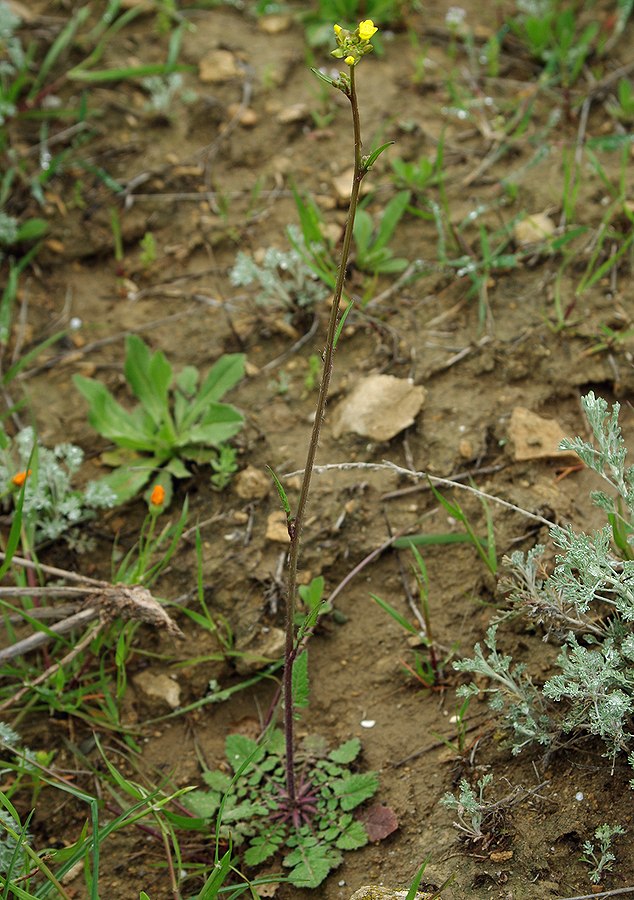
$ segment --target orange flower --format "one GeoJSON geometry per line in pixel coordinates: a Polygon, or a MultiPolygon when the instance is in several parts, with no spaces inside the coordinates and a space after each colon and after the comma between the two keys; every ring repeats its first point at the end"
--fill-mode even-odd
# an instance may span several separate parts
{"type": "Polygon", "coordinates": [[[159,507],[163,505],[165,498],[165,490],[163,486],[156,484],[153,489],[150,496],[150,504],[155,507],[159,507]]]}
{"type": "Polygon", "coordinates": [[[14,475],[11,480],[13,484],[17,487],[22,487],[26,480],[28,476],[32,475],[32,469],[27,469],[29,470],[19,472],[14,475]]]}

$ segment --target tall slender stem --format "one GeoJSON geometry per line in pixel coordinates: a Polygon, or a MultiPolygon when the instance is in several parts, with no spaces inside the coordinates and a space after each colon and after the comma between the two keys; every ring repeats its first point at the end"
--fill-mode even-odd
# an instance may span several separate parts
{"type": "Polygon", "coordinates": [[[290,541],[286,607],[285,663],[283,678],[284,722],[286,753],[286,785],[289,802],[294,805],[296,798],[294,760],[294,714],[292,690],[293,665],[297,654],[295,639],[295,604],[297,588],[297,575],[301,538],[322,424],[324,420],[329,387],[333,369],[336,333],[348,259],[352,240],[353,228],[361,182],[365,174],[361,153],[360,123],[355,83],[355,67],[351,66],[349,88],[346,93],[351,103],[354,141],[354,171],[349,208],[329,322],[323,359],[323,371],[316,406],[316,412],[308,449],[296,515],[289,527],[290,541]]]}

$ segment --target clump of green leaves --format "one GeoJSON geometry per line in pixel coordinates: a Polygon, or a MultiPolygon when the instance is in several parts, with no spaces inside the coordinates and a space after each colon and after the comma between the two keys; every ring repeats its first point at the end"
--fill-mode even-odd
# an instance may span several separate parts
{"type": "Polygon", "coordinates": [[[598,843],[598,847],[590,840],[585,841],[582,848],[583,852],[581,860],[592,868],[588,877],[593,884],[598,884],[601,880],[603,873],[612,871],[612,865],[616,858],[612,850],[612,843],[616,837],[625,833],[625,829],[621,825],[612,826],[605,824],[597,827],[594,833],[594,838],[598,843]]]}
{"type": "Polygon", "coordinates": [[[89,481],[82,489],[72,485],[85,457],[82,449],[70,443],[62,443],[50,449],[39,444],[33,428],[27,426],[10,439],[0,427],[0,483],[3,487],[5,502],[15,497],[21,484],[25,485],[22,513],[23,528],[29,547],[62,537],[75,549],[87,549],[78,532],[77,526],[93,518],[96,510],[113,507],[117,500],[115,493],[104,481],[89,481]]]}
{"type": "MultiPolygon", "coordinates": [[[[533,683],[522,665],[514,665],[511,656],[501,656],[496,647],[496,625],[489,630],[486,641],[488,657],[477,644],[474,658],[453,664],[459,670],[482,674],[489,678],[493,707],[501,716],[510,731],[514,753],[531,743],[552,744],[558,731],[599,736],[613,760],[620,751],[630,752],[629,761],[634,766],[632,715],[634,708],[634,513],[634,466],[626,466],[626,449],[618,423],[619,403],[609,411],[606,401],[590,393],[581,401],[594,437],[594,444],[579,438],[563,441],[560,448],[572,450],[612,488],[613,494],[595,490],[590,497],[606,513],[607,525],[591,534],[576,531],[571,527],[552,526],[551,535],[558,550],[553,573],[548,575],[540,560],[545,549],[539,545],[527,554],[517,552],[505,560],[508,573],[503,585],[516,609],[546,631],[546,635],[564,643],[556,663],[559,669],[541,688],[533,683]]],[[[466,693],[477,693],[479,689],[474,685],[460,689],[466,693]]]]}
{"type": "Polygon", "coordinates": [[[570,87],[576,81],[593,49],[595,40],[599,31],[599,22],[592,22],[584,27],[580,26],[578,16],[575,9],[545,0],[545,2],[530,4],[533,8],[529,13],[521,16],[512,23],[514,29],[526,44],[531,54],[544,64],[546,77],[557,79],[566,87],[570,87]]]}
{"type": "Polygon", "coordinates": [[[376,772],[354,772],[361,745],[356,737],[329,752],[324,739],[314,736],[305,739],[296,754],[298,779],[297,790],[301,813],[294,813],[286,804],[284,753],[284,735],[276,729],[262,746],[242,735],[229,735],[226,741],[226,755],[233,774],[218,770],[205,772],[203,776],[207,788],[190,792],[183,800],[197,817],[211,821],[220,820],[219,836],[241,849],[244,865],[255,868],[278,854],[283,854],[283,865],[290,870],[288,881],[298,887],[317,887],[343,860],[342,852],[366,845],[368,838],[364,825],[354,816],[354,810],[375,794],[379,784],[376,772]]]}
{"type": "Polygon", "coordinates": [[[439,150],[435,160],[421,155],[417,160],[410,161],[397,157],[391,160],[391,165],[394,175],[394,180],[398,186],[405,188],[416,194],[424,195],[428,188],[437,183],[442,178],[442,155],[439,150]]]}
{"type": "Polygon", "coordinates": [[[397,226],[404,214],[411,199],[411,191],[405,190],[395,195],[385,207],[376,226],[371,215],[364,209],[358,209],[355,219],[353,233],[356,248],[354,262],[358,269],[371,275],[386,274],[402,272],[408,265],[408,259],[395,257],[388,244],[392,238],[397,226]]]}
{"type": "Polygon", "coordinates": [[[139,404],[130,411],[123,408],[101,382],[76,375],[73,382],[89,403],[89,421],[99,434],[116,445],[116,450],[102,454],[102,460],[115,469],[104,479],[122,502],[136,495],[151,479],[166,489],[165,506],[170,504],[173,480],[191,477],[185,462],[216,464],[215,473],[231,474],[221,456],[226,442],[241,430],[245,419],[235,407],[218,401],[243,378],[245,354],[227,354],[220,358],[202,381],[197,367],[185,366],[174,379],[172,366],[161,351],[153,352],[137,335],[129,335],[126,340],[125,377],[139,404]]]}

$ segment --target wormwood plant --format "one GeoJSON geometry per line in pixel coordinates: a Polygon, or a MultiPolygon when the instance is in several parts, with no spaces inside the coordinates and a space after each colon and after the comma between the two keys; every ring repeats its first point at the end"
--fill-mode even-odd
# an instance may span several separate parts
{"type": "Polygon", "coordinates": [[[62,443],[50,449],[40,445],[32,428],[24,428],[10,440],[0,425],[0,503],[17,499],[19,488],[25,484],[22,512],[23,541],[29,550],[45,540],[55,540],[62,536],[75,549],[88,549],[78,532],[79,525],[94,517],[98,509],[114,507],[117,497],[108,485],[100,481],[89,481],[83,488],[73,487],[73,481],[82,464],[84,456],[82,449],[70,443],[62,443]]]}
{"type": "Polygon", "coordinates": [[[484,841],[486,834],[483,829],[491,820],[496,810],[496,805],[484,797],[487,788],[493,780],[493,775],[489,773],[478,780],[475,791],[465,778],[461,778],[458,797],[447,791],[440,801],[443,806],[449,809],[455,810],[457,818],[453,825],[472,842],[484,841]]]}
{"type": "MultiPolygon", "coordinates": [[[[115,493],[120,503],[141,491],[151,478],[165,489],[164,505],[168,506],[171,500],[173,480],[191,477],[185,462],[209,463],[217,476],[230,476],[233,463],[226,442],[241,430],[244,420],[242,414],[233,406],[218,401],[244,376],[244,354],[227,354],[220,358],[201,382],[198,368],[186,365],[174,379],[172,366],[161,351],[152,352],[139,336],[129,335],[126,340],[125,376],[131,390],[140,402],[132,411],[125,410],[101,382],[78,375],[74,376],[74,383],[89,403],[89,422],[102,436],[117,445],[117,450],[102,454],[102,460],[115,470],[103,479],[115,493]]],[[[215,486],[224,486],[216,479],[215,486]]]]}
{"type": "Polygon", "coordinates": [[[307,639],[323,607],[319,585],[304,595],[309,611],[297,624],[298,564],[311,482],[339,335],[351,304],[341,313],[340,308],[361,182],[388,143],[363,156],[355,78],[358,62],[373,49],[370,41],[377,29],[371,20],[363,20],[354,31],[334,25],[337,47],[332,54],[349,68],[335,79],[313,69],[320,80],[342,92],[351,103],[354,141],[354,172],[349,209],[329,319],[315,415],[297,508],[293,512],[281,482],[273,475],[286,515],[290,542],[285,609],[286,629],[282,693],[283,701],[283,732],[270,734],[262,746],[236,735],[229,738],[226,752],[235,776],[228,783],[214,772],[205,777],[216,798],[197,797],[202,802],[208,802],[210,817],[217,808],[217,830],[228,827],[233,841],[249,842],[245,861],[255,866],[278,851],[284,852],[283,864],[291,869],[291,881],[298,886],[316,887],[341,860],[341,851],[361,846],[368,839],[363,825],[352,818],[351,811],[376,791],[377,779],[375,773],[354,773],[349,769],[360,751],[359,741],[352,740],[330,753],[314,739],[296,748],[295,729],[296,710],[308,704],[308,668],[307,639]]]}
{"type": "MultiPolygon", "coordinates": [[[[502,586],[509,591],[514,608],[546,631],[546,637],[563,643],[557,662],[559,670],[541,687],[533,682],[522,664],[515,665],[510,655],[501,655],[496,646],[496,624],[488,631],[484,650],[476,644],[475,657],[454,663],[454,668],[488,677],[492,707],[500,714],[510,733],[510,742],[515,754],[531,743],[552,744],[559,732],[596,735],[605,745],[605,755],[614,759],[619,752],[627,752],[630,765],[634,766],[632,715],[634,711],[634,466],[626,467],[626,448],[618,423],[619,403],[609,410],[606,401],[590,392],[581,402],[594,437],[594,444],[579,437],[563,441],[560,448],[575,451],[583,462],[604,480],[612,492],[594,491],[591,499],[606,515],[607,525],[590,535],[570,527],[553,526],[550,533],[558,552],[553,573],[548,575],[541,562],[544,546],[537,546],[527,554],[516,552],[505,560],[508,573],[502,586]]],[[[463,696],[480,692],[474,684],[459,689],[463,696]]]]}
{"type": "Polygon", "coordinates": [[[260,288],[255,300],[261,305],[277,307],[281,306],[291,314],[304,307],[310,307],[325,300],[328,293],[327,289],[305,262],[307,250],[303,239],[292,225],[289,229],[289,234],[295,245],[300,247],[284,251],[273,248],[268,248],[260,266],[253,258],[243,252],[238,253],[235,264],[230,274],[231,283],[236,286],[248,286],[256,283],[260,288]]]}
{"type": "Polygon", "coordinates": [[[587,840],[583,843],[581,860],[592,868],[587,875],[593,884],[597,884],[601,881],[602,873],[612,871],[612,865],[616,858],[612,848],[612,843],[616,837],[625,833],[625,829],[621,825],[612,826],[604,824],[597,827],[594,833],[594,837],[598,844],[597,848],[591,840],[587,840]]]}

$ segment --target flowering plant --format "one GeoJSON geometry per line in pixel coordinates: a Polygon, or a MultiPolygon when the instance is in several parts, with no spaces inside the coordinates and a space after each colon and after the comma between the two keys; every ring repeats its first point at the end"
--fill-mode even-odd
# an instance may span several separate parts
{"type": "Polygon", "coordinates": [[[378,30],[371,19],[360,22],[353,33],[337,24],[333,26],[338,47],[330,53],[336,58],[343,59],[346,64],[352,67],[356,65],[364,55],[374,50],[370,40],[378,30]]]}

